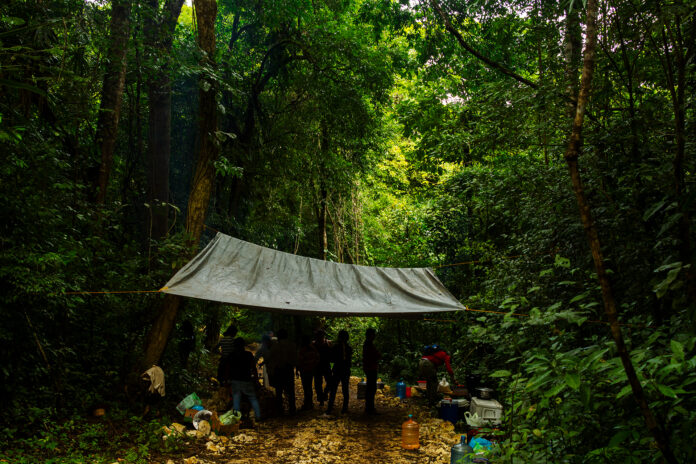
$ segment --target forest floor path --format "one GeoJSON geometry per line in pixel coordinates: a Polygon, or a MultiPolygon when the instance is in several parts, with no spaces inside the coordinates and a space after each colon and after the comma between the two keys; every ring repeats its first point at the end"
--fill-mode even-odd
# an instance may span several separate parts
{"type": "MultiPolygon", "coordinates": [[[[167,464],[291,464],[332,464],[336,463],[367,464],[397,464],[406,463],[429,464],[449,463],[450,447],[459,442],[460,435],[456,434],[451,423],[433,417],[422,398],[412,398],[402,402],[391,393],[378,391],[375,403],[380,415],[368,416],[363,413],[364,401],[357,399],[357,377],[351,377],[348,414],[327,415],[315,403],[315,409],[308,411],[298,411],[297,415],[270,418],[257,424],[254,428],[242,429],[231,437],[210,437],[191,442],[184,454],[188,458],[171,459],[167,464]],[[401,425],[411,413],[420,426],[420,448],[416,450],[405,450],[401,448],[401,425]]],[[[298,380],[296,386],[297,403],[301,406],[302,390],[298,380]]],[[[342,404],[342,396],[339,388],[335,410],[340,411],[342,404]]]]}

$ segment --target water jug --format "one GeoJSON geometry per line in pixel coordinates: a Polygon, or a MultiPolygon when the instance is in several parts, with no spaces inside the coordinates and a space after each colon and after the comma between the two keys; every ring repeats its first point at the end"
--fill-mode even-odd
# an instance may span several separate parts
{"type": "Polygon", "coordinates": [[[406,384],[403,380],[403,377],[396,385],[396,393],[397,397],[401,399],[405,399],[406,397],[406,384]]]}
{"type": "Polygon", "coordinates": [[[467,443],[467,439],[466,435],[462,435],[460,443],[453,446],[451,450],[451,455],[450,464],[460,464],[467,463],[467,464],[472,462],[472,457],[468,455],[474,452],[473,448],[470,447],[467,443]]]}
{"type": "Polygon", "coordinates": [[[357,384],[357,399],[365,399],[366,393],[366,382],[364,378],[357,384]]]}
{"type": "Polygon", "coordinates": [[[403,423],[402,428],[402,448],[410,450],[419,448],[419,426],[417,422],[413,421],[411,413],[410,415],[409,413],[408,420],[403,423]]]}

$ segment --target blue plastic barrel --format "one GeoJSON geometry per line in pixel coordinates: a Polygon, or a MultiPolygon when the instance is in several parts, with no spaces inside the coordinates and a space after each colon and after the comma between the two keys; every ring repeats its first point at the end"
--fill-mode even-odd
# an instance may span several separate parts
{"type": "Polygon", "coordinates": [[[405,399],[406,397],[406,383],[405,383],[402,378],[396,385],[396,393],[397,397],[401,399],[405,399]]]}
{"type": "Polygon", "coordinates": [[[459,408],[457,403],[453,403],[451,400],[442,400],[440,404],[440,418],[448,421],[454,424],[456,424],[459,419],[459,408]]]}

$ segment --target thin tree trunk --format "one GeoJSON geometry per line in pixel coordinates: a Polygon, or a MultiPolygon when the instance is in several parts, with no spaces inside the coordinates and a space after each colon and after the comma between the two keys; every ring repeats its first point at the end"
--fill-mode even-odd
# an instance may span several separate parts
{"type": "Polygon", "coordinates": [[[326,226],[327,224],[327,192],[323,182],[321,180],[320,197],[320,204],[317,212],[319,240],[319,259],[326,260],[326,256],[328,248],[328,239],[326,226]]]}
{"type": "Polygon", "coordinates": [[[149,103],[148,140],[149,151],[148,174],[148,200],[151,210],[151,224],[152,238],[160,238],[166,235],[168,228],[168,209],[166,205],[169,199],[169,164],[171,149],[171,83],[167,75],[163,73],[148,84],[149,103]]]}
{"type": "Polygon", "coordinates": [[[126,74],[130,18],[131,0],[113,0],[112,6],[110,28],[110,44],[107,56],[108,61],[103,81],[103,86],[95,140],[95,145],[99,147],[101,159],[97,182],[96,203],[104,204],[113,159],[126,74]]]}
{"type": "Polygon", "coordinates": [[[145,49],[149,53],[147,82],[149,103],[148,130],[148,198],[151,210],[151,230],[153,238],[162,238],[168,232],[168,207],[165,203],[169,202],[169,163],[171,151],[171,84],[169,76],[170,66],[169,58],[172,48],[174,32],[184,0],[167,0],[160,11],[158,0],[148,0],[149,9],[145,29],[145,49]]]}
{"type": "Polygon", "coordinates": [[[565,69],[566,95],[566,109],[568,117],[572,120],[575,116],[576,112],[575,108],[578,91],[577,73],[582,58],[581,53],[582,41],[579,14],[579,10],[576,5],[573,10],[566,12],[564,47],[565,69]]]}
{"type": "MultiPolygon", "coordinates": [[[[213,163],[218,155],[218,145],[216,140],[217,124],[217,105],[216,101],[217,87],[216,82],[203,75],[199,87],[198,147],[198,157],[187,209],[186,231],[192,244],[197,247],[202,234],[213,185],[214,175],[213,163]]],[[[215,22],[217,7],[215,0],[197,0],[195,7],[198,30],[198,45],[204,53],[203,64],[211,67],[215,67],[215,22]]]]}
{"type": "Polygon", "coordinates": [[[591,250],[595,267],[602,291],[605,312],[609,321],[612,335],[634,396],[644,416],[647,427],[655,439],[665,459],[670,463],[678,463],[670,448],[665,433],[657,423],[653,414],[649,407],[622,335],[612,289],[605,267],[598,234],[584,190],[578,167],[578,159],[582,144],[581,136],[585,109],[588,102],[595,62],[595,53],[597,38],[597,28],[596,24],[598,0],[587,0],[587,24],[586,35],[587,39],[581,83],[569,142],[565,154],[574,192],[577,200],[583,225],[591,250]]]}
{"type": "MultiPolygon", "coordinates": [[[[685,92],[686,86],[686,67],[689,56],[685,56],[684,43],[681,30],[681,16],[676,14],[673,27],[665,22],[663,33],[667,77],[673,107],[675,138],[675,152],[673,162],[673,171],[675,196],[681,215],[678,225],[679,249],[680,259],[684,265],[692,264],[689,206],[684,203],[685,192],[684,166],[685,158],[686,130],[685,92]],[[673,67],[671,57],[675,58],[673,67]]],[[[696,301],[696,270],[687,267],[686,274],[686,288],[687,294],[692,301],[696,301]]]]}

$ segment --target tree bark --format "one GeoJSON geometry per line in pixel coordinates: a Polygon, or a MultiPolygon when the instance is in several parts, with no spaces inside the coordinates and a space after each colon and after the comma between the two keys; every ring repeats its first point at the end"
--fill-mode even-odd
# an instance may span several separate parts
{"type": "Polygon", "coordinates": [[[95,139],[95,145],[100,149],[101,161],[96,186],[96,203],[103,204],[105,200],[107,187],[113,160],[123,93],[124,89],[127,64],[126,58],[128,46],[130,19],[131,0],[113,0],[112,4],[110,28],[110,43],[107,55],[107,65],[103,80],[103,85],[95,139]]]}
{"type": "MultiPolygon", "coordinates": [[[[217,156],[217,144],[214,137],[217,127],[216,82],[203,75],[201,79],[199,92],[198,145],[197,150],[198,156],[194,178],[188,204],[186,226],[191,253],[197,249],[204,226],[205,217],[211,194],[214,177],[213,162],[217,156]]],[[[157,317],[147,336],[145,344],[143,366],[148,367],[159,360],[165,348],[175,322],[182,297],[166,295],[157,317]]],[[[216,0],[197,0],[196,5],[196,18],[198,25],[198,43],[204,54],[204,65],[215,66],[215,35],[214,26],[217,9],[216,0]]]]}
{"type": "Polygon", "coordinates": [[[322,179],[320,190],[319,206],[317,210],[318,229],[319,239],[319,259],[326,260],[326,258],[328,247],[328,239],[326,226],[327,224],[327,192],[322,179]]]}
{"type": "Polygon", "coordinates": [[[322,121],[320,130],[319,147],[318,146],[320,159],[318,172],[319,180],[319,203],[317,209],[318,240],[319,250],[319,259],[326,260],[328,247],[327,224],[328,204],[328,194],[324,177],[325,172],[324,161],[328,156],[328,136],[326,127],[324,122],[322,121]]]}
{"type": "Polygon", "coordinates": [[[576,99],[578,95],[578,87],[577,74],[582,58],[581,54],[582,40],[579,15],[579,10],[576,5],[573,10],[566,11],[565,34],[563,48],[565,63],[566,101],[566,109],[568,117],[572,120],[575,116],[576,112],[576,99]]]}
{"type": "Polygon", "coordinates": [[[169,198],[169,162],[171,150],[171,99],[170,64],[169,57],[171,53],[174,32],[184,0],[167,0],[160,11],[158,0],[148,0],[149,9],[145,29],[145,47],[148,54],[148,77],[147,81],[149,104],[148,128],[148,199],[151,210],[151,238],[160,238],[165,236],[168,230],[168,209],[167,205],[169,198]]]}
{"type": "MultiPolygon", "coordinates": [[[[199,102],[197,162],[187,209],[186,231],[192,244],[197,247],[204,228],[205,219],[210,199],[214,177],[214,168],[213,163],[218,155],[218,144],[216,139],[217,125],[217,83],[207,75],[202,75],[199,84],[199,102]]],[[[215,68],[215,22],[217,7],[215,0],[197,0],[196,5],[196,17],[198,28],[198,44],[203,53],[202,65],[215,68]]]]}
{"type": "MultiPolygon", "coordinates": [[[[689,52],[685,49],[680,15],[676,14],[672,25],[665,22],[662,32],[665,56],[665,68],[668,86],[672,102],[674,117],[675,143],[675,152],[673,162],[674,190],[679,212],[681,216],[678,223],[679,253],[680,259],[684,265],[693,264],[692,259],[689,205],[685,204],[685,177],[684,172],[686,136],[686,114],[685,97],[687,64],[690,60],[689,52]]],[[[685,271],[686,277],[686,293],[692,301],[696,301],[696,271],[692,266],[685,271]]]]}
{"type": "Polygon", "coordinates": [[[602,291],[605,313],[609,321],[612,335],[634,396],[644,416],[646,426],[656,440],[658,446],[667,462],[676,463],[677,461],[668,443],[666,435],[657,422],[648,404],[625,343],[618,320],[618,315],[611,285],[605,267],[599,237],[584,190],[578,167],[578,159],[582,145],[581,137],[585,108],[588,102],[594,69],[597,37],[597,24],[596,26],[598,0],[587,0],[587,26],[586,33],[587,41],[585,49],[582,77],[570,138],[565,154],[565,159],[568,166],[573,188],[578,204],[583,225],[592,254],[595,267],[602,291]]]}
{"type": "Polygon", "coordinates": [[[148,144],[149,148],[148,169],[148,201],[151,211],[151,237],[156,239],[164,237],[168,230],[168,210],[167,205],[169,197],[169,163],[171,151],[171,84],[168,76],[162,74],[148,85],[149,104],[148,129],[148,144]]]}

